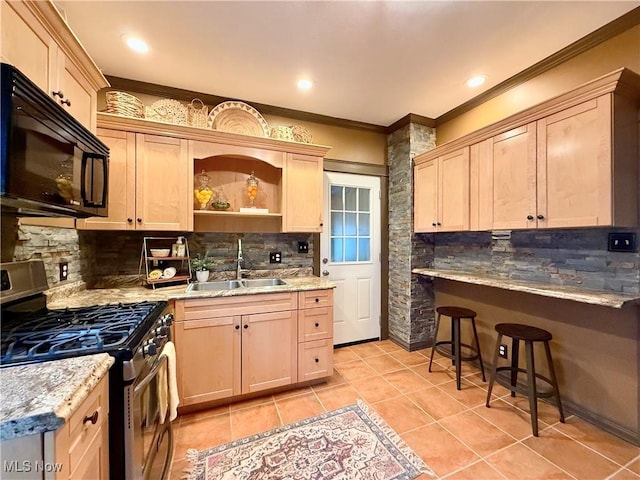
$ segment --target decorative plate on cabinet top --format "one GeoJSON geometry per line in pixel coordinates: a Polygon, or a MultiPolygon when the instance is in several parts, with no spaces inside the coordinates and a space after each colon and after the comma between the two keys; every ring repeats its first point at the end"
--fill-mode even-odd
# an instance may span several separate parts
{"type": "Polygon", "coordinates": [[[156,101],[150,106],[146,107],[145,112],[145,118],[152,120],[179,125],[187,125],[187,107],[178,101],[171,99],[162,99],[156,101]]]}
{"type": "Polygon", "coordinates": [[[240,134],[264,137],[269,137],[269,127],[267,122],[257,110],[248,104],[238,101],[227,101],[216,106],[210,113],[208,119],[208,125],[211,129],[240,134]]]}

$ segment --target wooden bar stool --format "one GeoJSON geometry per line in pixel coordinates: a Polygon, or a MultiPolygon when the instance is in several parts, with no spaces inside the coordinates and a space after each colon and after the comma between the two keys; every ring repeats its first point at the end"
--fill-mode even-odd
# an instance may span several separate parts
{"type": "Polygon", "coordinates": [[[447,316],[451,318],[451,339],[443,341],[436,341],[431,352],[428,370],[430,373],[435,350],[442,355],[452,359],[452,363],[456,368],[456,381],[457,389],[461,390],[461,361],[479,360],[483,381],[486,381],[475,322],[476,312],[472,310],[460,307],[452,306],[443,306],[435,308],[437,313],[435,330],[436,340],[440,324],[440,319],[442,315],[447,316]],[[460,319],[470,319],[473,331],[474,341],[474,346],[462,343],[460,331],[460,319]],[[469,355],[462,356],[462,346],[467,349],[472,353],[469,355]],[[444,345],[449,345],[451,349],[445,349],[441,347],[444,345]]]}
{"type": "Polygon", "coordinates": [[[537,406],[537,398],[555,397],[560,415],[560,422],[564,423],[564,416],[549,344],[553,336],[548,331],[528,325],[509,323],[496,324],[495,329],[498,333],[489,383],[486,406],[490,407],[490,399],[494,381],[510,389],[513,398],[516,392],[528,395],[533,435],[538,437],[537,406]],[[543,342],[550,375],[550,379],[536,373],[533,346],[533,342],[543,342]],[[510,366],[497,367],[499,351],[503,335],[512,338],[512,354],[510,366]],[[519,368],[519,340],[525,341],[526,369],[519,368]],[[527,387],[517,386],[518,373],[526,373],[527,381],[527,387]],[[551,390],[541,391],[537,389],[536,378],[551,386],[551,390]],[[509,379],[496,376],[499,371],[509,371],[509,379]]]}

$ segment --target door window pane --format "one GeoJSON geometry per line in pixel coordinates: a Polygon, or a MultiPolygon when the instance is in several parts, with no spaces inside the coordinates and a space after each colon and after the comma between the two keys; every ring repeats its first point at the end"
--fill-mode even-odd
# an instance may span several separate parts
{"type": "Polygon", "coordinates": [[[358,241],[358,261],[370,261],[370,239],[366,238],[360,238],[358,241]]]}
{"type": "Polygon", "coordinates": [[[331,210],[343,210],[343,187],[331,185],[331,210]]]}
{"type": "Polygon", "coordinates": [[[331,212],[331,236],[343,236],[343,212],[331,212]]]}
{"type": "Polygon", "coordinates": [[[351,262],[371,262],[371,216],[370,211],[371,189],[335,185],[331,185],[331,210],[330,214],[331,250],[330,257],[332,263],[351,262]]]}
{"type": "Polygon", "coordinates": [[[353,187],[345,187],[345,210],[352,211],[357,211],[357,193],[358,189],[353,187]]]}
{"type": "Polygon", "coordinates": [[[343,242],[342,238],[331,238],[331,262],[344,262],[343,246],[343,242]]]}

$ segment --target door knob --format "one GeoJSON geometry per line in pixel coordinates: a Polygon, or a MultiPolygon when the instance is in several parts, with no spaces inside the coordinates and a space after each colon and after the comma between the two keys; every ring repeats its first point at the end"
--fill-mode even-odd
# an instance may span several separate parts
{"type": "Polygon", "coordinates": [[[327,264],[328,262],[328,258],[323,258],[322,261],[323,264],[327,264]]]}
{"type": "Polygon", "coordinates": [[[324,276],[328,276],[330,274],[329,271],[325,270],[322,272],[323,277],[324,276]]]}

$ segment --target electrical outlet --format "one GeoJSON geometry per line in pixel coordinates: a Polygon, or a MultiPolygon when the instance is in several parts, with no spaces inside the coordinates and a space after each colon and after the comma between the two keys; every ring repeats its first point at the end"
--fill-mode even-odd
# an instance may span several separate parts
{"type": "Polygon", "coordinates": [[[309,249],[309,247],[308,242],[304,241],[299,241],[298,244],[298,253],[308,253],[309,249]]]}
{"type": "Polygon", "coordinates": [[[505,344],[500,344],[498,352],[500,357],[507,358],[508,358],[508,346],[505,344]]]}
{"type": "Polygon", "coordinates": [[[69,274],[68,266],[68,262],[60,262],[59,265],[59,280],[62,281],[66,281],[68,278],[68,272],[69,274]]]}
{"type": "Polygon", "coordinates": [[[281,263],[281,256],[282,258],[281,252],[277,251],[278,252],[270,252],[269,255],[269,259],[270,263],[281,263]]]}
{"type": "Polygon", "coordinates": [[[636,252],[636,235],[633,233],[609,233],[609,237],[608,248],[609,251],[628,252],[636,252]]]}

